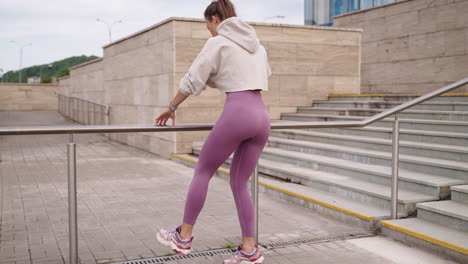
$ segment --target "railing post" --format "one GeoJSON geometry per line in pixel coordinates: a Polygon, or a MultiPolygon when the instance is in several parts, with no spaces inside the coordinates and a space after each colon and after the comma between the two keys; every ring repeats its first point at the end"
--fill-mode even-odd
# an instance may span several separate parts
{"type": "Polygon", "coordinates": [[[70,133],[70,141],[67,145],[67,149],[68,177],[68,207],[69,229],[69,258],[70,264],[78,264],[78,247],[77,224],[77,198],[76,175],[76,145],[73,141],[73,135],[74,134],[70,133]]]}
{"type": "Polygon", "coordinates": [[[74,97],[73,100],[73,120],[76,121],[77,121],[77,113],[76,115],[77,111],[77,101],[74,97]]]}
{"type": "Polygon", "coordinates": [[[96,107],[96,104],[92,104],[92,125],[96,125],[96,109],[95,111],[96,107]]]}
{"type": "Polygon", "coordinates": [[[397,214],[398,210],[398,182],[399,160],[399,122],[397,114],[395,114],[395,118],[393,126],[392,150],[392,174],[391,183],[392,181],[391,188],[391,218],[396,219],[398,218],[397,214]]]}
{"type": "Polygon", "coordinates": [[[251,195],[254,202],[254,211],[255,235],[255,240],[258,245],[258,213],[259,207],[258,200],[258,161],[257,164],[253,173],[253,175],[251,183],[251,195]]]}

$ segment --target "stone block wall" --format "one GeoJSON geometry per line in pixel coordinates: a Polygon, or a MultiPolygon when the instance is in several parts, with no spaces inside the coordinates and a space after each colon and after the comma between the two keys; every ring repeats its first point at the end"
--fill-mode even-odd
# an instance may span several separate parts
{"type": "Polygon", "coordinates": [[[0,111],[52,111],[57,110],[58,106],[56,92],[60,88],[56,85],[44,84],[9,83],[0,83],[0,111]]]}
{"type": "Polygon", "coordinates": [[[70,85],[68,86],[69,90],[64,93],[70,96],[74,96],[87,99],[96,102],[105,104],[104,92],[103,71],[103,58],[98,58],[98,59],[81,64],[74,67],[70,68],[70,74],[71,78],[69,79],[70,85]]]}
{"type": "MultiPolygon", "coordinates": [[[[394,94],[398,93],[413,94],[424,94],[454,82],[468,77],[468,0],[406,0],[374,8],[359,11],[334,17],[335,26],[362,28],[364,31],[362,37],[362,59],[361,80],[362,84],[361,93],[375,93],[394,94]]],[[[466,85],[450,92],[453,93],[468,93],[468,86],[466,85]]]]}
{"type": "MultiPolygon", "coordinates": [[[[171,18],[104,46],[104,59],[73,67],[69,78],[61,78],[60,83],[64,91],[71,91],[74,96],[80,95],[90,100],[103,97],[102,103],[110,105],[110,115],[109,124],[154,124],[154,119],[167,108],[168,103],[175,95],[179,89],[179,82],[188,69],[210,35],[203,19],[171,18]]],[[[269,91],[261,93],[273,119],[278,119],[281,112],[295,112],[298,106],[310,105],[313,100],[326,99],[330,93],[360,93],[360,43],[362,30],[356,29],[268,24],[264,23],[249,23],[255,28],[262,43],[266,47],[273,75],[269,78],[269,91]]],[[[139,133],[121,133],[109,134],[110,138],[167,157],[172,153],[190,153],[193,144],[202,144],[210,131],[193,132],[139,133]]],[[[176,116],[176,124],[189,123],[214,123],[221,114],[226,95],[215,89],[208,88],[198,96],[191,96],[179,106],[176,116]]]]}

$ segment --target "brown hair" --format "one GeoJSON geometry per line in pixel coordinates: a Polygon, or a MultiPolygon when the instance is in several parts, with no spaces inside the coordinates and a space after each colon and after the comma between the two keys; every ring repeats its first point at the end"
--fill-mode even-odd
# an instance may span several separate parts
{"type": "Polygon", "coordinates": [[[209,4],[204,13],[204,17],[211,22],[212,21],[212,17],[213,15],[217,15],[220,19],[222,21],[228,18],[237,16],[234,6],[230,0],[219,0],[213,2],[209,4]]]}

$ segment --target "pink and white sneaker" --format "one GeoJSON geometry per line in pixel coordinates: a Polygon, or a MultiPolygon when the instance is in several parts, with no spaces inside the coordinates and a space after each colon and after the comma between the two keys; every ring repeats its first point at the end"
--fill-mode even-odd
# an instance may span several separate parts
{"type": "Polygon", "coordinates": [[[181,230],[181,225],[179,225],[175,230],[171,230],[169,231],[162,229],[157,233],[157,240],[162,244],[166,246],[170,246],[173,251],[179,255],[185,256],[191,253],[191,244],[194,237],[192,235],[190,239],[186,240],[182,240],[179,235],[179,234],[181,230]]]}
{"type": "Polygon", "coordinates": [[[250,255],[243,251],[242,250],[242,244],[238,245],[237,250],[232,257],[228,260],[224,260],[223,264],[258,264],[263,263],[264,259],[264,257],[261,253],[258,248],[258,245],[255,245],[254,251],[250,255]]]}

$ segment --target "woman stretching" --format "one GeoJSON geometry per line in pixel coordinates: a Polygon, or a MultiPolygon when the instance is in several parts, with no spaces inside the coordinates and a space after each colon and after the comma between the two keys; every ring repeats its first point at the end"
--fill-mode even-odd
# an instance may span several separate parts
{"type": "Polygon", "coordinates": [[[237,17],[233,4],[228,0],[218,0],[209,4],[204,13],[207,26],[213,37],[209,38],[189,69],[186,75],[181,79],[179,91],[169,104],[169,109],[164,112],[155,120],[158,125],[165,125],[170,117],[175,126],[175,109],[190,95],[199,95],[208,85],[226,93],[226,101],[222,113],[207,138],[201,150],[187,195],[182,224],[169,231],[162,229],[157,234],[158,242],[171,247],[178,255],[186,255],[191,252],[192,232],[195,222],[205,203],[209,181],[217,170],[234,151],[234,154],[230,169],[230,185],[235,202],[242,233],[242,243],[237,246],[237,250],[230,259],[223,262],[231,264],[263,263],[264,258],[254,239],[254,207],[247,183],[256,166],[258,160],[270,134],[270,123],[269,112],[262,99],[261,90],[268,91],[268,78],[271,74],[265,49],[259,42],[254,28],[237,17]]]}

